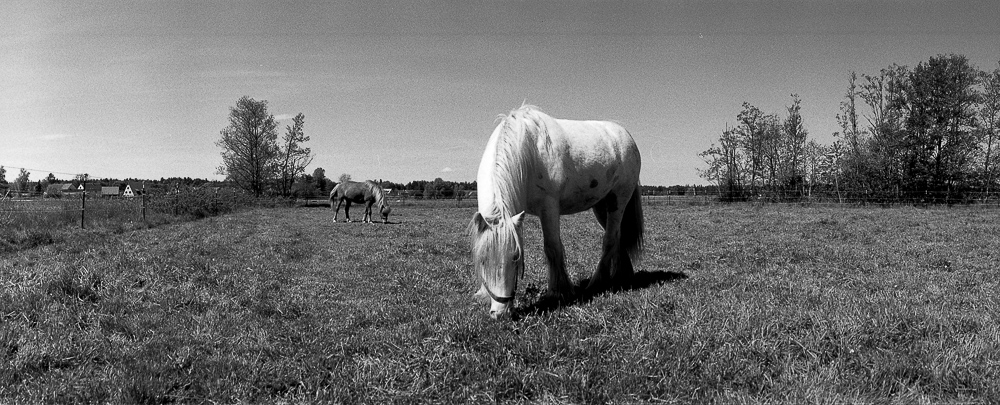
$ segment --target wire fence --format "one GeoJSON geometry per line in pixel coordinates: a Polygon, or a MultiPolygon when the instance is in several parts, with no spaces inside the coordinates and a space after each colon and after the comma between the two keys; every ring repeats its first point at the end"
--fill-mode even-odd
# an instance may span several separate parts
{"type": "MultiPolygon", "coordinates": [[[[182,217],[197,219],[231,212],[241,208],[282,205],[274,200],[261,200],[239,190],[214,187],[188,187],[137,193],[133,198],[119,195],[105,196],[90,192],[66,193],[55,199],[43,193],[13,193],[8,190],[0,194],[0,228],[13,228],[50,227],[56,225],[68,225],[84,228],[100,223],[156,223],[173,222],[182,217]]],[[[915,193],[896,193],[897,198],[876,198],[857,192],[842,191],[841,193],[820,193],[794,198],[779,198],[762,195],[743,199],[735,204],[823,206],[931,206],[1000,208],[1000,192],[969,192],[948,200],[915,193]]],[[[707,193],[686,193],[682,195],[642,195],[644,205],[693,205],[733,204],[719,194],[707,193]]],[[[477,196],[463,194],[461,198],[433,199],[416,198],[405,195],[389,195],[390,203],[399,205],[446,204],[475,207],[477,196]]],[[[329,199],[318,196],[310,199],[300,199],[297,205],[329,206],[329,199]]]]}
{"type": "Polygon", "coordinates": [[[117,194],[108,196],[93,192],[77,192],[60,194],[55,196],[37,192],[14,193],[9,191],[0,194],[0,227],[11,228],[51,227],[57,225],[78,225],[81,229],[100,222],[130,222],[134,223],[171,222],[178,217],[200,218],[222,214],[244,207],[261,205],[260,201],[241,191],[207,187],[188,187],[152,192],[139,192],[127,197],[117,194]]]}
{"type": "Polygon", "coordinates": [[[858,206],[879,206],[883,207],[904,206],[930,206],[1000,208],[1000,192],[967,192],[959,194],[945,195],[922,192],[898,192],[882,194],[850,191],[830,192],[791,196],[768,194],[753,195],[735,199],[731,196],[714,193],[689,193],[681,195],[643,195],[644,202],[653,204],[676,205],[742,204],[765,205],[771,204],[775,205],[858,206]]]}

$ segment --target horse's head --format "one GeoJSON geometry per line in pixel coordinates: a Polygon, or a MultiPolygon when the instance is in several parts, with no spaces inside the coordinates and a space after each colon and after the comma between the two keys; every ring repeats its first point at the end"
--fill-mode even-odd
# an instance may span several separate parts
{"type": "Polygon", "coordinates": [[[491,300],[490,315],[495,318],[505,315],[513,302],[518,278],[524,272],[524,263],[522,242],[522,230],[523,212],[511,217],[502,216],[498,219],[490,221],[477,212],[470,225],[472,245],[472,259],[476,274],[482,283],[482,288],[491,300]]]}
{"type": "Polygon", "coordinates": [[[383,223],[388,223],[388,217],[391,212],[391,208],[387,205],[383,205],[380,209],[380,213],[382,217],[383,221],[383,223]]]}

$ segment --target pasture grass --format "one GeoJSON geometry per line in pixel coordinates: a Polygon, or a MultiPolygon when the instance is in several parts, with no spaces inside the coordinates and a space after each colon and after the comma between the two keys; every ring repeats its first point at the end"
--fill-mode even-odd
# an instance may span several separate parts
{"type": "MultiPolygon", "coordinates": [[[[0,402],[266,402],[403,403],[413,402],[652,403],[1000,403],[1000,273],[1000,212],[987,209],[827,208],[788,206],[646,206],[646,254],[633,287],[559,307],[541,298],[547,283],[538,220],[526,220],[527,276],[519,285],[516,320],[495,322],[487,317],[488,305],[475,300],[465,228],[475,209],[474,202],[394,206],[393,224],[332,223],[329,208],[284,208],[255,210],[190,222],[121,232],[84,232],[52,243],[0,255],[0,402]]],[[[590,214],[563,217],[568,266],[578,283],[590,276],[597,263],[600,229],[590,214]]]]}

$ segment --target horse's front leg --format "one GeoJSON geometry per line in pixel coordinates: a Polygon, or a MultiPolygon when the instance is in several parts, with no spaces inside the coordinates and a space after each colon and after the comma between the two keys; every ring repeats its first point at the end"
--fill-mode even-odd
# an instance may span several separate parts
{"type": "Polygon", "coordinates": [[[561,300],[569,300],[573,295],[573,288],[567,271],[565,267],[564,245],[561,240],[560,229],[560,215],[557,208],[543,211],[540,217],[543,236],[543,244],[548,266],[549,280],[549,293],[561,300]]]}
{"type": "Polygon", "coordinates": [[[372,203],[366,203],[366,206],[363,219],[363,222],[369,223],[373,222],[371,218],[372,207],[372,203]]]}

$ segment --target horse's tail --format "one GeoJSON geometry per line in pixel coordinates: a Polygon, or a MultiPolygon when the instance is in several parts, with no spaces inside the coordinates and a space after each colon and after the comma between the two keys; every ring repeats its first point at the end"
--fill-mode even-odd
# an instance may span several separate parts
{"type": "Polygon", "coordinates": [[[629,256],[634,265],[641,261],[644,242],[644,222],[641,201],[641,186],[637,184],[628,203],[627,204],[624,211],[621,225],[621,247],[629,256]]]}

